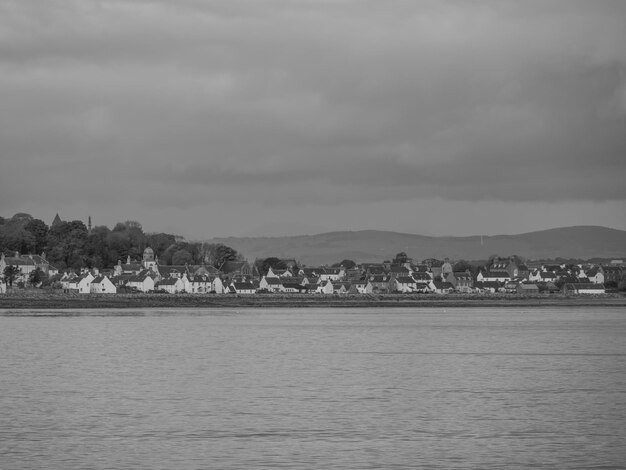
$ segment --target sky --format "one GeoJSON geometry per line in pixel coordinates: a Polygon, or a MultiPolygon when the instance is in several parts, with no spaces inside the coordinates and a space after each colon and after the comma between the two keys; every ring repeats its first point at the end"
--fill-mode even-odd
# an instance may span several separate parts
{"type": "Polygon", "coordinates": [[[166,231],[197,239],[226,236],[274,236],[371,229],[432,235],[511,234],[571,225],[599,225],[626,230],[626,1],[583,0],[439,0],[0,0],[0,216],[26,212],[50,224],[57,211],[63,220],[79,219],[111,227],[119,221],[138,220],[148,232],[166,231]]]}

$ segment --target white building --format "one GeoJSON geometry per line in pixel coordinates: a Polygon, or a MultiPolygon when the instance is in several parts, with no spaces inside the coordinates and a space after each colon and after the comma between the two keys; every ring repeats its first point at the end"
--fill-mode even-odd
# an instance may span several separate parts
{"type": "Polygon", "coordinates": [[[90,285],[90,293],[100,293],[113,294],[117,293],[117,289],[115,286],[106,275],[102,276],[98,276],[94,278],[90,285]]]}

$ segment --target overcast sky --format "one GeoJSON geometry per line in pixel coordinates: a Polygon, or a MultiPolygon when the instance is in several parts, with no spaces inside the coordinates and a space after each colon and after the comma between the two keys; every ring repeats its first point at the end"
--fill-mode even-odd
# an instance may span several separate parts
{"type": "Polygon", "coordinates": [[[626,230],[626,1],[526,0],[507,1],[323,0],[0,0],[0,216],[26,211],[50,224],[56,212],[65,220],[92,218],[96,226],[134,218],[148,231],[170,231],[194,237],[309,234],[335,230],[381,229],[432,235],[458,235],[516,233],[567,225],[603,225],[626,230]]]}

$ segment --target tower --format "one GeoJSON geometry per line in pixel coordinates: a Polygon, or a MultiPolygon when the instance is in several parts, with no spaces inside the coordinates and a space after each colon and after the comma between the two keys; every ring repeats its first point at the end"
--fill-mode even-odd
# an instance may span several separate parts
{"type": "Polygon", "coordinates": [[[156,265],[155,255],[153,250],[149,247],[148,247],[144,250],[143,255],[143,267],[146,269],[150,269],[154,266],[156,265]]]}

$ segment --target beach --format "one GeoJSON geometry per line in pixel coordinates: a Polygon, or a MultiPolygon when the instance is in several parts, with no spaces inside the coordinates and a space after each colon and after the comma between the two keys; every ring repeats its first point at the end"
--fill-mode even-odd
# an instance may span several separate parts
{"type": "Polygon", "coordinates": [[[589,295],[542,294],[536,295],[504,294],[450,294],[446,295],[428,294],[388,294],[354,295],[288,294],[217,295],[213,294],[84,294],[68,293],[39,290],[16,290],[0,295],[0,309],[64,309],[73,308],[80,309],[103,308],[258,308],[353,308],[443,307],[447,308],[464,307],[583,307],[587,306],[602,307],[626,307],[626,296],[623,292],[595,296],[589,295]]]}

